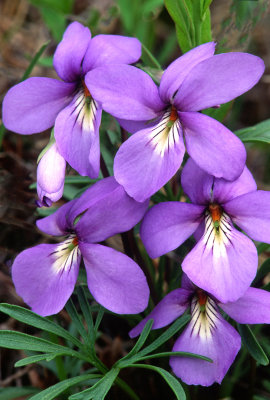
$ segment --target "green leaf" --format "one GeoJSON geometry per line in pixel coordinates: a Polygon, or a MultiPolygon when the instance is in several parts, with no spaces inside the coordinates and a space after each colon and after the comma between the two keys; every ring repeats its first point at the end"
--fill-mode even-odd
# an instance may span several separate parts
{"type": "Polygon", "coordinates": [[[172,375],[167,371],[162,368],[151,365],[141,364],[132,364],[131,366],[133,367],[149,369],[154,371],[160,374],[170,387],[174,393],[176,397],[177,400],[186,400],[186,395],[184,390],[179,381],[172,375]]]}
{"type": "Polygon", "coordinates": [[[177,356],[193,358],[197,358],[208,362],[213,363],[213,360],[207,357],[198,354],[187,352],[183,352],[181,351],[173,352],[172,351],[170,352],[157,353],[141,357],[139,361],[143,360],[155,358],[169,357],[173,356],[177,356]]]}
{"type": "Polygon", "coordinates": [[[98,374],[86,374],[88,375],[83,375],[65,380],[58,383],[52,386],[32,397],[28,400],[51,400],[56,399],[56,397],[70,387],[75,385],[81,382],[91,379],[99,378],[101,376],[98,374]]]}
{"type": "Polygon", "coordinates": [[[53,343],[44,339],[18,332],[6,330],[2,330],[0,333],[0,347],[12,349],[38,351],[48,353],[55,352],[78,357],[80,354],[66,347],[59,345],[53,343]]]}
{"type": "Polygon", "coordinates": [[[103,400],[110,389],[116,378],[119,373],[119,369],[115,368],[112,368],[109,372],[92,387],[81,392],[77,394],[75,394],[69,397],[69,400],[103,400]]]}
{"type": "Polygon", "coordinates": [[[235,134],[244,142],[257,142],[270,143],[270,119],[266,120],[251,127],[245,128],[236,131],[235,134]]]}
{"type": "Polygon", "coordinates": [[[144,356],[148,354],[153,352],[154,350],[158,348],[164,343],[168,340],[176,333],[185,325],[187,324],[191,317],[188,315],[183,315],[183,316],[179,318],[162,334],[153,342],[138,353],[136,354],[139,356],[144,356]]]}
{"type": "Polygon", "coordinates": [[[94,348],[95,344],[95,339],[96,339],[94,326],[91,309],[90,310],[89,302],[86,297],[85,290],[84,292],[84,287],[80,286],[77,291],[80,307],[82,311],[87,325],[88,331],[88,344],[90,353],[94,356],[95,352],[94,348]]]}
{"type": "Polygon", "coordinates": [[[19,397],[21,397],[33,394],[39,392],[39,389],[30,387],[11,387],[7,388],[0,388],[0,396],[1,400],[14,400],[18,398],[19,397]]]}
{"type": "Polygon", "coordinates": [[[257,251],[259,255],[265,251],[270,247],[270,245],[266,243],[259,243],[257,246],[257,251]]]}
{"type": "Polygon", "coordinates": [[[205,114],[221,122],[224,120],[230,110],[232,106],[233,102],[232,101],[222,105],[218,108],[210,108],[203,111],[203,114],[205,114]]]}
{"type": "Polygon", "coordinates": [[[266,276],[270,271],[270,258],[268,258],[260,267],[257,272],[257,274],[252,284],[253,286],[266,276]]]}
{"type": "Polygon", "coordinates": [[[146,46],[142,43],[142,53],[141,58],[144,62],[146,65],[151,66],[158,69],[162,71],[162,68],[158,61],[146,46]]]}
{"type": "Polygon", "coordinates": [[[19,367],[34,363],[36,363],[45,360],[48,362],[52,361],[55,357],[65,355],[65,353],[61,352],[57,352],[53,353],[49,353],[38,355],[36,355],[30,356],[18,361],[15,363],[15,367],[19,367]]]}
{"type": "Polygon", "coordinates": [[[259,364],[264,365],[268,365],[269,361],[264,351],[260,345],[252,331],[248,325],[242,325],[238,324],[238,329],[242,339],[249,352],[251,355],[259,364]]]}
{"type": "Polygon", "coordinates": [[[41,330],[53,333],[71,342],[77,346],[81,348],[82,344],[79,340],[64,329],[62,327],[46,318],[40,316],[29,310],[19,306],[2,303],[0,306],[0,311],[19,321],[31,326],[41,329],[41,330]]]}

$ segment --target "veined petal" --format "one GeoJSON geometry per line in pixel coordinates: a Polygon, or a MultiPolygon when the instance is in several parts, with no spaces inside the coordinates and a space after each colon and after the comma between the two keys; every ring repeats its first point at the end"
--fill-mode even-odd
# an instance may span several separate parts
{"type": "Polygon", "coordinates": [[[96,301],[109,310],[119,314],[136,314],[143,311],[147,307],[149,296],[149,290],[145,276],[139,266],[131,259],[125,255],[115,250],[101,245],[84,243],[79,244],[83,256],[87,275],[87,281],[89,289],[96,301]]]}
{"type": "Polygon", "coordinates": [[[251,287],[250,287],[241,298],[234,302],[229,302],[225,304],[219,303],[219,306],[232,318],[236,321],[241,324],[257,324],[270,323],[270,293],[267,291],[251,287]]]}
{"type": "Polygon", "coordinates": [[[55,137],[58,148],[61,154],[71,166],[83,176],[87,175],[91,178],[97,178],[99,173],[100,158],[99,139],[99,129],[102,110],[98,103],[90,96],[86,96],[82,88],[78,92],[71,103],[58,115],[55,125],[55,137]]]}
{"type": "Polygon", "coordinates": [[[17,292],[32,309],[35,312],[43,316],[55,314],[62,310],[73,291],[78,275],[80,260],[80,253],[77,246],[72,249],[67,248],[74,242],[74,237],[71,237],[59,245],[42,244],[24,251],[17,256],[12,267],[12,278],[17,292]]]}
{"type": "Polygon", "coordinates": [[[204,311],[202,311],[198,299],[194,296],[191,306],[192,319],[184,331],[177,340],[172,351],[185,351],[205,356],[212,359],[213,363],[193,358],[179,357],[171,357],[170,364],[174,373],[186,383],[190,385],[196,385],[209,386],[216,382],[221,383],[224,377],[241,347],[241,340],[240,336],[230,324],[224,320],[220,314],[214,301],[209,296],[204,306],[204,311]]]}
{"type": "Polygon", "coordinates": [[[159,91],[162,99],[166,103],[171,101],[175,93],[179,88],[186,76],[188,75],[192,68],[200,62],[214,55],[215,47],[215,42],[209,42],[196,47],[175,60],[176,61],[172,62],[164,72],[161,79],[159,91]]]}
{"type": "Polygon", "coordinates": [[[260,241],[266,243],[270,243],[270,192],[259,190],[258,191],[254,191],[235,198],[225,204],[224,208],[231,216],[235,224],[245,231],[253,240],[260,241]]]}
{"type": "Polygon", "coordinates": [[[192,235],[199,225],[203,217],[205,207],[195,205],[186,203],[175,202],[171,201],[157,204],[148,211],[143,220],[140,232],[143,243],[150,257],[155,258],[167,253],[181,245],[188,237],[192,235]]]}
{"type": "Polygon", "coordinates": [[[89,29],[81,24],[77,22],[72,22],[67,28],[63,36],[62,41],[58,45],[55,52],[53,60],[53,64],[55,69],[57,73],[60,78],[67,82],[72,82],[77,81],[80,77],[82,73],[82,62],[86,53],[86,51],[91,41],[91,33],[89,29]]]}
{"type": "Polygon", "coordinates": [[[183,128],[186,144],[186,148],[188,153],[199,167],[206,171],[208,174],[213,175],[218,178],[223,178],[232,181],[238,178],[244,169],[246,158],[246,151],[244,146],[240,139],[236,136],[222,124],[214,119],[200,113],[181,112],[179,115],[183,128]]]}
{"type": "Polygon", "coordinates": [[[180,87],[174,99],[174,103],[181,111],[198,111],[221,104],[228,102],[249,90],[256,84],[263,74],[265,66],[263,60],[251,54],[234,52],[230,53],[215,55],[199,63],[192,68],[180,87]]]}
{"type": "Polygon", "coordinates": [[[185,258],[182,264],[183,270],[196,285],[213,295],[222,302],[234,301],[243,295],[250,285],[256,274],[258,261],[257,251],[255,246],[251,240],[233,227],[232,223],[229,217],[223,212],[217,227],[210,214],[206,213],[205,227],[205,231],[203,236],[197,244],[185,258]]]}
{"type": "Polygon", "coordinates": [[[132,66],[126,65],[108,65],[104,67],[97,68],[87,73],[85,77],[85,81],[88,88],[93,96],[101,105],[104,110],[117,118],[129,120],[140,121],[152,120],[160,115],[160,113],[166,106],[161,100],[159,96],[158,88],[148,74],[132,66]]]}
{"type": "Polygon", "coordinates": [[[185,151],[182,134],[182,129],[178,119],[173,121],[170,119],[171,112],[167,111],[155,126],[138,132],[132,136],[122,144],[115,157],[114,164],[114,171],[115,179],[124,187],[128,194],[140,202],[148,198],[160,189],[166,183],[170,180],[180,167],[185,151]]]}
{"type": "Polygon", "coordinates": [[[134,328],[129,332],[129,337],[133,338],[139,335],[142,331],[146,323],[151,319],[153,319],[152,329],[158,329],[168,325],[176,319],[183,314],[188,307],[189,303],[188,299],[190,295],[190,291],[183,289],[176,289],[171,292],[164,297],[155,307],[149,315],[145,318],[134,328]]]}
{"type": "Polygon", "coordinates": [[[140,58],[141,54],[141,44],[138,39],[117,35],[107,35],[101,34],[94,37],[91,41],[89,45],[82,64],[83,72],[86,73],[91,70],[95,68],[110,64],[131,64],[135,62],[140,58]]]}
{"type": "Polygon", "coordinates": [[[3,122],[6,128],[12,131],[22,134],[31,134],[41,132],[53,126],[58,113],[71,102],[76,85],[75,84],[62,82],[55,79],[47,78],[32,77],[16,85],[9,90],[4,99],[3,104],[3,122]]]}

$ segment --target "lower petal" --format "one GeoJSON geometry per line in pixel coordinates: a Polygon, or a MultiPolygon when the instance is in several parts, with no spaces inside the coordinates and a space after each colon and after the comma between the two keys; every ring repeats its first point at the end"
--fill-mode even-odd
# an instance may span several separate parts
{"type": "Polygon", "coordinates": [[[139,131],[122,144],[116,155],[114,162],[114,170],[115,178],[125,189],[130,196],[141,202],[150,197],[159,190],[162,186],[168,182],[177,171],[181,165],[185,150],[182,135],[182,130],[179,121],[175,122],[170,129],[166,129],[167,117],[165,113],[163,117],[154,127],[139,131]]]}
{"type": "Polygon", "coordinates": [[[227,222],[229,229],[220,239],[216,237],[212,228],[206,230],[203,236],[193,249],[185,258],[182,264],[183,271],[188,275],[192,282],[209,293],[213,295],[222,302],[234,301],[243,295],[250,285],[256,274],[258,262],[258,257],[256,248],[252,241],[246,236],[232,227],[227,222]]]}
{"type": "Polygon", "coordinates": [[[99,130],[102,110],[98,104],[92,99],[90,103],[87,103],[83,93],[78,92],[71,103],[58,115],[55,125],[55,138],[60,153],[73,168],[83,176],[88,176],[91,178],[97,178],[99,173],[100,154],[99,143],[99,130]]]}
{"type": "Polygon", "coordinates": [[[12,277],[17,293],[23,298],[24,302],[30,306],[35,313],[44,316],[55,314],[62,310],[74,289],[79,270],[80,258],[77,248],[66,254],[62,247],[66,247],[66,243],[56,245],[50,244],[42,244],[24,251],[17,256],[12,267],[12,277]]]}
{"type": "Polygon", "coordinates": [[[131,259],[125,255],[113,249],[101,245],[93,244],[80,243],[80,248],[83,257],[87,275],[87,280],[89,289],[96,301],[109,310],[119,314],[136,314],[143,311],[147,307],[149,296],[149,290],[145,276],[139,266],[131,259]]]}
{"type": "Polygon", "coordinates": [[[221,383],[225,375],[232,364],[237,354],[241,347],[241,340],[240,336],[233,327],[218,314],[214,321],[214,325],[211,331],[210,335],[205,336],[199,331],[194,328],[194,324],[192,320],[174,344],[173,351],[182,351],[194,353],[208,357],[213,360],[213,363],[198,359],[183,357],[171,357],[170,364],[175,374],[188,385],[196,385],[209,386],[216,382],[221,383]]]}
{"type": "Polygon", "coordinates": [[[186,143],[186,148],[188,153],[198,166],[210,174],[218,178],[223,178],[232,181],[239,177],[243,170],[246,159],[246,152],[243,144],[238,137],[219,122],[203,114],[195,112],[181,112],[179,115],[184,128],[184,132],[186,143]]]}

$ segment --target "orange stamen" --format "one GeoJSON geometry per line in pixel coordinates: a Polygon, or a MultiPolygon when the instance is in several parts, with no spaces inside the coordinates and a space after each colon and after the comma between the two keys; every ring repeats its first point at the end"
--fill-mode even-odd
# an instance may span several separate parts
{"type": "Polygon", "coordinates": [[[83,79],[82,82],[84,92],[84,96],[87,97],[91,97],[91,94],[84,81],[83,79]]]}
{"type": "Polygon", "coordinates": [[[209,209],[213,222],[220,221],[222,214],[222,208],[217,204],[211,204],[209,207],[209,209]]]}
{"type": "Polygon", "coordinates": [[[175,122],[178,118],[178,116],[176,108],[173,106],[172,105],[171,112],[169,120],[175,122]]]}
{"type": "Polygon", "coordinates": [[[200,306],[205,306],[205,305],[207,301],[207,297],[206,293],[202,290],[198,290],[197,293],[198,299],[200,306]]]}
{"type": "Polygon", "coordinates": [[[72,242],[72,244],[76,247],[78,244],[78,239],[79,238],[75,237],[72,242]]]}

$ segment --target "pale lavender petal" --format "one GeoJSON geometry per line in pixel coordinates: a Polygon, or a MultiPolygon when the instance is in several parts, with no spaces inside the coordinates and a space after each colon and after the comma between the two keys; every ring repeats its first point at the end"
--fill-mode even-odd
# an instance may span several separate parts
{"type": "Polygon", "coordinates": [[[66,162],[64,158],[60,155],[57,146],[55,142],[45,153],[42,157],[38,164],[37,171],[37,183],[40,189],[49,194],[53,194],[59,191],[64,185],[66,162]]]}
{"type": "Polygon", "coordinates": [[[182,289],[176,289],[171,292],[164,297],[155,307],[149,315],[145,318],[135,327],[129,332],[129,337],[133,338],[139,335],[142,331],[146,323],[151,319],[153,319],[152,329],[158,329],[166,326],[182,315],[189,306],[189,302],[188,300],[190,293],[189,291],[182,289]]]}
{"type": "Polygon", "coordinates": [[[55,69],[57,73],[60,78],[67,82],[73,82],[79,80],[82,73],[82,62],[86,53],[86,51],[91,41],[91,33],[89,29],[81,24],[77,22],[72,22],[67,28],[63,36],[62,41],[58,45],[55,52],[53,60],[53,64],[55,69]]]}
{"type": "Polygon", "coordinates": [[[137,62],[141,55],[141,44],[138,39],[117,35],[105,35],[101,34],[94,37],[91,41],[88,48],[82,65],[83,71],[85,73],[95,68],[110,64],[131,64],[137,62]]]}
{"type": "Polygon", "coordinates": [[[214,119],[200,113],[180,113],[180,119],[183,126],[187,152],[197,164],[200,167],[208,173],[218,178],[223,178],[232,181],[239,177],[243,170],[246,159],[246,153],[244,145],[237,136],[236,136],[222,124],[214,119]]]}
{"type": "Polygon", "coordinates": [[[150,257],[155,258],[175,249],[179,246],[192,235],[199,225],[203,217],[204,207],[186,203],[175,202],[164,202],[156,205],[148,211],[143,220],[140,233],[144,245],[150,257]]]}
{"type": "Polygon", "coordinates": [[[121,127],[127,131],[128,132],[132,134],[144,129],[154,126],[154,125],[153,121],[152,123],[148,121],[133,121],[117,118],[117,120],[121,127]]]}
{"type": "Polygon", "coordinates": [[[172,351],[181,351],[194,353],[208,357],[213,360],[213,363],[193,358],[181,357],[171,357],[170,364],[175,374],[184,382],[189,385],[196,385],[209,386],[216,382],[221,383],[225,375],[232,364],[237,354],[241,347],[241,340],[240,336],[230,324],[222,318],[218,311],[212,308],[211,317],[213,321],[210,330],[211,333],[207,335],[203,325],[198,330],[197,325],[199,321],[194,321],[193,318],[184,331],[176,341],[172,351]]]}
{"type": "Polygon", "coordinates": [[[194,284],[213,295],[222,302],[235,301],[244,294],[250,285],[256,274],[258,261],[257,249],[251,240],[233,227],[227,216],[226,219],[222,219],[220,223],[220,233],[216,235],[213,223],[208,219],[206,223],[206,229],[204,235],[192,250],[185,258],[182,264],[183,271],[185,272],[194,284]]]}
{"type": "Polygon", "coordinates": [[[91,94],[101,105],[104,110],[117,118],[129,120],[140,121],[150,120],[159,116],[159,113],[164,109],[165,105],[160,99],[157,86],[153,81],[148,74],[132,66],[126,65],[108,65],[105,67],[97,68],[87,73],[85,80],[87,86],[91,94]]]}
{"type": "Polygon", "coordinates": [[[165,102],[170,102],[172,99],[175,93],[179,88],[183,81],[190,72],[193,67],[200,62],[214,55],[215,49],[215,42],[209,42],[196,47],[186,53],[172,62],[164,72],[162,76],[159,89],[161,98],[165,102]]]}
{"type": "Polygon", "coordinates": [[[41,132],[53,126],[58,113],[69,104],[72,99],[75,88],[74,84],[62,82],[51,78],[46,78],[32,77],[16,85],[9,90],[4,99],[3,104],[3,122],[6,128],[12,131],[22,134],[31,134],[41,132]]]}
{"type": "Polygon", "coordinates": [[[205,60],[196,65],[190,72],[181,85],[175,97],[174,102],[177,107],[183,111],[198,111],[228,102],[249,90],[258,82],[264,71],[264,63],[262,59],[250,54],[233,52],[229,53],[216,55],[205,60]]]}
{"type": "Polygon", "coordinates": [[[37,202],[38,207],[43,207],[41,206],[49,207],[53,204],[51,203],[57,202],[62,197],[64,189],[64,181],[62,185],[63,186],[60,186],[59,190],[55,191],[56,192],[49,193],[41,188],[37,182],[37,192],[39,199],[37,202]]]}
{"type": "Polygon", "coordinates": [[[89,289],[96,301],[109,310],[119,314],[136,314],[143,311],[147,307],[149,296],[149,290],[145,276],[139,266],[131,259],[125,255],[113,249],[100,245],[94,244],[78,243],[83,257],[87,275],[87,281],[89,289]]]}
{"type": "Polygon", "coordinates": [[[211,192],[214,180],[214,177],[207,173],[196,164],[192,158],[189,158],[184,167],[181,176],[181,184],[185,193],[190,199],[192,203],[207,205],[211,200],[211,192]]]}
{"type": "Polygon", "coordinates": [[[129,197],[122,186],[117,183],[113,177],[102,180],[91,187],[77,200],[68,217],[70,222],[74,221],[78,215],[82,215],[80,219],[75,226],[76,231],[82,240],[90,243],[102,241],[113,235],[129,230],[137,224],[141,220],[147,209],[149,201],[148,200],[143,203],[136,202],[133,198],[129,197]]]}
{"type": "Polygon", "coordinates": [[[245,165],[243,172],[235,181],[229,182],[224,179],[220,178],[215,178],[213,188],[213,202],[217,202],[221,204],[229,201],[234,198],[236,198],[241,195],[247,193],[254,191],[258,188],[252,175],[245,165]]]}
{"type": "Polygon", "coordinates": [[[259,190],[258,191],[254,191],[235,198],[225,204],[224,208],[231,216],[235,224],[239,226],[242,229],[254,240],[266,243],[270,243],[270,192],[259,190]]]}
{"type": "Polygon", "coordinates": [[[61,244],[56,245],[50,244],[42,244],[35,247],[25,250],[16,257],[12,267],[12,277],[17,293],[23,298],[24,302],[30,306],[34,312],[43,316],[55,314],[62,310],[73,291],[77,278],[79,270],[80,258],[77,248],[65,256],[60,248],[61,244]]]}
{"type": "Polygon", "coordinates": [[[267,291],[251,287],[250,287],[241,298],[234,302],[229,302],[225,304],[219,303],[219,305],[230,317],[236,321],[241,324],[257,324],[270,323],[270,293],[267,291]]]}
{"type": "Polygon", "coordinates": [[[100,159],[99,136],[99,132],[102,110],[98,103],[93,99],[88,104],[86,98],[82,92],[78,92],[78,93],[73,100],[58,116],[55,123],[55,130],[54,130],[56,142],[60,153],[66,160],[80,175],[85,176],[87,175],[91,178],[97,178],[99,174],[100,159]]]}
{"type": "Polygon", "coordinates": [[[66,235],[72,226],[68,221],[68,217],[69,211],[72,207],[76,200],[77,199],[70,201],[64,205],[59,208],[52,214],[47,217],[37,220],[36,224],[40,230],[49,235],[58,236],[66,235]]]}
{"type": "Polygon", "coordinates": [[[170,129],[166,127],[166,113],[160,122],[153,127],[138,132],[130,137],[127,141],[122,144],[115,157],[114,162],[114,172],[115,178],[125,189],[129,195],[133,197],[138,201],[143,201],[151,196],[170,180],[180,167],[185,151],[183,140],[181,126],[177,120],[170,129]]]}

